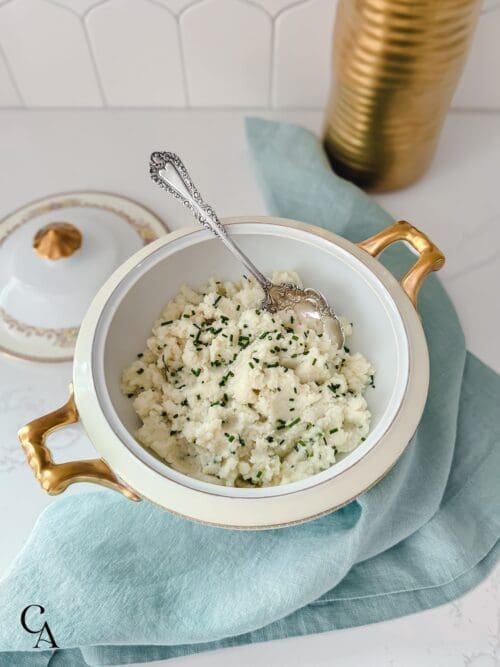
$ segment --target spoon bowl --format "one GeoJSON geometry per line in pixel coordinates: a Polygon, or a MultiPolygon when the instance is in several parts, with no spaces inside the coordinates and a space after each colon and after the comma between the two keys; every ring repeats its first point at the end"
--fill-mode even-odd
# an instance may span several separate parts
{"type": "Polygon", "coordinates": [[[152,180],[185,205],[205,228],[213,232],[226,246],[229,250],[249,271],[264,291],[263,309],[273,313],[284,310],[293,310],[302,323],[326,334],[340,349],[344,344],[344,332],[340,321],[324,296],[317,290],[310,288],[304,289],[289,283],[275,284],[265,277],[228,234],[226,229],[219,220],[213,208],[203,200],[179,156],[173,152],[152,152],[150,163],[150,173],[152,180]]]}

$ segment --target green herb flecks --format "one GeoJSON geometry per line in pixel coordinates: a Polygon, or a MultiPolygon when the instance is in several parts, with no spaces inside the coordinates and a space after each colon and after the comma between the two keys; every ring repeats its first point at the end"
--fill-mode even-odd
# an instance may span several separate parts
{"type": "Polygon", "coordinates": [[[225,386],[227,382],[230,378],[234,376],[234,372],[230,371],[224,375],[219,383],[219,386],[225,386]]]}

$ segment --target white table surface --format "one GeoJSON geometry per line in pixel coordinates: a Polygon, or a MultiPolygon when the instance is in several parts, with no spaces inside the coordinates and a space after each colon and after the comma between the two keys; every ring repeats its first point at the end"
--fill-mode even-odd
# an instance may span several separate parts
{"type": "MultiPolygon", "coordinates": [[[[0,111],[0,217],[27,202],[50,193],[88,189],[116,192],[134,198],[160,214],[173,229],[191,222],[188,214],[150,183],[146,167],[152,149],[170,149],[182,154],[200,188],[221,215],[265,214],[265,207],[254,177],[244,138],[243,113],[226,111],[98,111],[0,111]]],[[[497,292],[500,282],[500,112],[452,112],[448,117],[434,164],[419,182],[404,190],[376,196],[377,200],[396,217],[408,219],[426,232],[447,254],[447,265],[440,274],[454,302],[466,334],[468,349],[500,372],[499,332],[500,316],[497,292]]],[[[262,664],[267,667],[389,665],[454,667],[458,666],[491,667],[500,663],[500,567],[464,598],[435,609],[375,625],[181,658],[167,664],[188,667],[226,667],[262,664]]],[[[35,364],[0,356],[0,577],[22,545],[41,510],[52,500],[40,490],[23,458],[15,435],[19,426],[65,402],[71,373],[71,364],[35,364]]],[[[91,445],[76,424],[53,436],[51,444],[57,460],[94,456],[91,445]]],[[[296,122],[318,131],[321,126],[321,113],[309,111],[265,113],[269,117],[296,122]]],[[[87,485],[77,485],[67,492],[82,493],[87,485]]]]}

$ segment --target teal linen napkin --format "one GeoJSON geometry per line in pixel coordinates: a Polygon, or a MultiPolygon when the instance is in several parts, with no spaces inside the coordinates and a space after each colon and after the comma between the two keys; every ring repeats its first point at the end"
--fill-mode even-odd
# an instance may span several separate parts
{"type": "MultiPolygon", "coordinates": [[[[484,577],[498,559],[500,524],[500,419],[500,377],[465,350],[462,331],[451,303],[435,275],[428,278],[418,301],[430,350],[431,370],[429,398],[418,431],[397,465],[377,486],[344,508],[305,525],[257,533],[225,530],[196,524],[168,514],[145,501],[135,504],[106,490],[56,500],[41,515],[29,539],[0,586],[0,666],[113,665],[173,657],[211,649],[325,631],[384,620],[439,605],[464,593],[484,577]],[[37,638],[21,629],[20,612],[29,604],[41,604],[60,651],[30,650],[37,638]]],[[[329,228],[357,242],[392,222],[391,218],[360,190],[332,173],[317,138],[299,127],[252,119],[247,124],[248,139],[270,212],[329,228]]],[[[404,247],[391,247],[381,259],[399,277],[415,259],[404,247]]]]}

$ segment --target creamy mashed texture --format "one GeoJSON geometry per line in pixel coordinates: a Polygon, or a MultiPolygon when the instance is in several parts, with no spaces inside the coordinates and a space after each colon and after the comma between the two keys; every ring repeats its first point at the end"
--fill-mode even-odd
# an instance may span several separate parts
{"type": "MultiPolygon", "coordinates": [[[[175,469],[193,477],[229,486],[272,486],[301,480],[328,468],[343,454],[356,448],[367,437],[371,416],[363,393],[373,382],[374,368],[359,352],[351,353],[347,347],[340,349],[325,336],[299,323],[291,310],[274,314],[259,310],[263,292],[253,280],[244,277],[239,283],[213,279],[197,290],[184,285],[177,296],[168,302],[155,324],[145,349],[122,374],[122,391],[133,400],[133,407],[143,423],[136,434],[137,440],[175,469]]],[[[273,282],[292,282],[301,286],[300,278],[294,272],[275,272],[273,282]]],[[[352,333],[352,325],[344,320],[346,338],[352,333]]]]}

